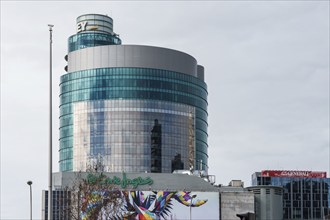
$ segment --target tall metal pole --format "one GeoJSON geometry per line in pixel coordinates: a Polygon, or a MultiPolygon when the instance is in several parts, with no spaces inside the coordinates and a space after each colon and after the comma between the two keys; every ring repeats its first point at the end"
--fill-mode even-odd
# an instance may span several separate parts
{"type": "Polygon", "coordinates": [[[190,218],[188,219],[192,220],[192,202],[194,198],[196,198],[197,195],[194,195],[190,197],[190,218]]]}
{"type": "Polygon", "coordinates": [[[32,181],[28,181],[27,183],[30,187],[30,220],[32,220],[32,181]]]}
{"type": "Polygon", "coordinates": [[[49,180],[48,199],[48,220],[52,220],[53,209],[53,205],[52,182],[52,27],[55,25],[48,24],[49,28],[50,36],[49,47],[50,45],[50,54],[49,79],[49,180]]]}
{"type": "Polygon", "coordinates": [[[191,206],[192,200],[191,198],[190,209],[190,218],[189,219],[191,220],[192,219],[191,216],[191,206]]]}

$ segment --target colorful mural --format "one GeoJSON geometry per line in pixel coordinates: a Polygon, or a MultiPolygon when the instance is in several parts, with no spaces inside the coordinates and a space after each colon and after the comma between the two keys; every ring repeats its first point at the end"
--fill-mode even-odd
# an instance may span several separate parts
{"type": "MultiPolygon", "coordinates": [[[[172,191],[120,191],[121,195],[124,200],[121,210],[116,212],[116,216],[112,215],[111,219],[143,220],[182,219],[199,219],[207,213],[204,219],[218,219],[219,207],[218,193],[196,192],[172,191]],[[195,218],[191,216],[193,208],[198,208],[198,216],[196,210],[194,213],[195,218]],[[208,202],[211,194],[212,203],[208,202]],[[213,214],[214,218],[211,217],[211,211],[213,214]]],[[[104,199],[109,195],[109,192],[93,192],[89,198],[82,199],[82,220],[87,220],[91,215],[91,213],[96,211],[100,212],[98,219],[109,219],[107,218],[103,218],[102,209],[104,213],[105,207],[102,207],[104,199]]]]}
{"type": "Polygon", "coordinates": [[[192,200],[197,196],[190,193],[192,192],[170,192],[164,191],[152,192],[146,196],[144,192],[140,191],[135,191],[131,192],[127,192],[125,197],[127,198],[127,202],[126,209],[130,212],[132,217],[137,220],[148,220],[159,219],[169,217],[173,204],[173,200],[175,200],[181,204],[191,207],[197,207],[202,205],[206,203],[208,199],[202,200],[198,199],[194,201],[192,200]]]}

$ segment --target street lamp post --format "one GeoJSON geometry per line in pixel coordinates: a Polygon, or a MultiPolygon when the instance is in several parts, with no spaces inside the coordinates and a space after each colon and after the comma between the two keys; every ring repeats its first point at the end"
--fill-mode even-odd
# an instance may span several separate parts
{"type": "Polygon", "coordinates": [[[194,197],[195,199],[197,195],[193,195],[192,197],[191,195],[190,202],[190,220],[192,219],[192,201],[194,197]]]}
{"type": "Polygon", "coordinates": [[[30,220],[32,220],[32,181],[28,181],[27,183],[30,187],[30,220]]]}
{"type": "Polygon", "coordinates": [[[50,57],[49,66],[49,180],[48,199],[48,220],[52,220],[53,209],[53,205],[52,184],[52,29],[54,25],[50,24],[48,24],[49,28],[50,38],[49,42],[50,50],[49,59],[50,57]]]}

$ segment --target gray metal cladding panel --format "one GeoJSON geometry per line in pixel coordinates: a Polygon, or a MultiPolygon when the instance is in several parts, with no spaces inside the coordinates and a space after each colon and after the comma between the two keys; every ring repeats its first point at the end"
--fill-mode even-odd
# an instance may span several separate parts
{"type": "MultiPolygon", "coordinates": [[[[116,47],[116,54],[114,54],[114,56],[116,59],[116,63],[112,64],[113,63],[108,63],[106,60],[103,65],[110,65],[110,67],[113,65],[121,65],[122,67],[126,67],[126,65],[125,61],[129,62],[129,55],[131,54],[127,54],[127,56],[125,56],[125,47],[116,47]]],[[[111,47],[108,48],[111,50],[111,47]]],[[[107,66],[102,66],[105,67],[107,66]]]]}
{"type": "Polygon", "coordinates": [[[117,66],[117,55],[116,57],[117,51],[117,47],[113,47],[107,46],[109,47],[100,47],[105,50],[106,53],[108,53],[108,57],[101,57],[101,66],[108,66],[105,63],[107,62],[113,64],[111,65],[117,66]]]}
{"type": "Polygon", "coordinates": [[[102,49],[95,51],[94,50],[93,59],[90,60],[93,60],[93,65],[98,66],[102,65],[101,64],[101,59],[102,55],[101,55],[103,51],[102,49]]]}
{"type": "Polygon", "coordinates": [[[122,48],[120,48],[121,50],[119,51],[123,52],[123,57],[124,57],[123,61],[125,66],[126,67],[130,65],[134,65],[134,54],[133,47],[124,47],[122,51],[122,48]]]}
{"type": "MultiPolygon", "coordinates": [[[[76,59],[76,65],[80,66],[80,68],[86,68],[88,65],[89,59],[87,51],[82,51],[82,52],[79,57],[80,57],[80,59],[76,59]],[[81,60],[84,60],[84,62],[81,62],[81,60]]],[[[93,53],[88,53],[91,54],[93,53]]]]}
{"type": "Polygon", "coordinates": [[[200,80],[205,81],[204,78],[204,67],[200,65],[197,65],[197,76],[200,80]]]}
{"type": "Polygon", "coordinates": [[[109,60],[109,56],[108,47],[101,47],[100,52],[100,57],[96,58],[99,59],[98,65],[101,65],[101,58],[103,58],[105,60],[109,60]]]}
{"type": "Polygon", "coordinates": [[[95,66],[94,60],[95,56],[94,58],[95,51],[97,54],[97,51],[93,50],[87,52],[86,50],[86,55],[87,59],[83,62],[85,63],[87,68],[90,66],[95,66]]]}
{"type": "Polygon", "coordinates": [[[112,67],[132,67],[151,68],[168,70],[183,73],[197,77],[197,62],[195,58],[185,53],[178,51],[165,48],[147,46],[133,45],[108,45],[106,46],[102,46],[86,48],[69,53],[68,60],[68,71],[72,72],[89,69],[112,67]]]}

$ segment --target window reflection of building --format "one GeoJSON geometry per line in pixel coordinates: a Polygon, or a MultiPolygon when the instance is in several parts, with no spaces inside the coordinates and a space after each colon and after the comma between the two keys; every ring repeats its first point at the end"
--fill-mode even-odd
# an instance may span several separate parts
{"type": "Polygon", "coordinates": [[[181,159],[184,163],[184,169],[188,169],[190,134],[187,128],[190,123],[190,113],[193,108],[189,106],[175,103],[164,103],[159,101],[137,100],[97,100],[99,101],[80,102],[74,104],[74,121],[75,125],[73,129],[73,167],[75,171],[85,170],[91,158],[95,160],[101,155],[105,171],[118,172],[151,172],[151,151],[152,141],[151,134],[155,124],[156,118],[161,126],[161,134],[157,142],[161,141],[161,173],[167,173],[171,172],[172,166],[171,162],[176,154],[181,154],[181,159]]]}
{"type": "Polygon", "coordinates": [[[177,154],[172,161],[172,173],[175,170],[183,170],[184,168],[184,164],[181,159],[181,154],[177,154]]]}
{"type": "Polygon", "coordinates": [[[151,134],[151,172],[156,173],[160,173],[162,172],[161,167],[162,169],[162,151],[161,146],[162,148],[161,141],[162,132],[161,129],[161,124],[159,124],[157,119],[155,119],[153,129],[152,127],[151,134]]]}

